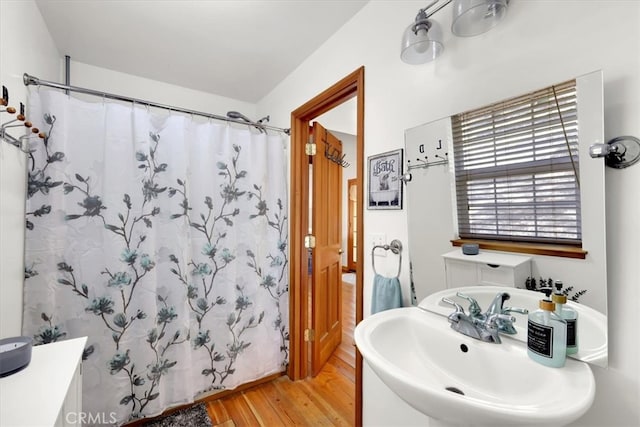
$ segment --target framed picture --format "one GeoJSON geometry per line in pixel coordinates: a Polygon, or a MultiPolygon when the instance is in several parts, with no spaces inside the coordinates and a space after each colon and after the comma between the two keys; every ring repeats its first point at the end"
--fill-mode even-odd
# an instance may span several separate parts
{"type": "Polygon", "coordinates": [[[377,209],[382,210],[393,209],[402,210],[403,198],[402,174],[403,160],[403,150],[400,149],[368,157],[368,209],[377,209]]]}

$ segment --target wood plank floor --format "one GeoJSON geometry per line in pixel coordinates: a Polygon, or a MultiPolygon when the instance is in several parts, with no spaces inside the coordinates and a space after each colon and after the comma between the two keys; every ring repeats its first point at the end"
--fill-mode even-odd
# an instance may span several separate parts
{"type": "Polygon", "coordinates": [[[343,283],[343,327],[342,342],[318,376],[293,382],[285,375],[273,381],[206,403],[208,412],[214,426],[220,425],[241,427],[250,426],[348,426],[354,425],[355,415],[354,407],[355,395],[355,348],[353,338],[353,332],[355,324],[355,297],[354,284],[343,283]]]}

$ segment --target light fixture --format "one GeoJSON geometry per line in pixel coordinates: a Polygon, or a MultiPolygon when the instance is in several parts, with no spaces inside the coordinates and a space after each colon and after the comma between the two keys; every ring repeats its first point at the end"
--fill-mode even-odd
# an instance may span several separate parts
{"type": "Polygon", "coordinates": [[[458,36],[474,36],[487,31],[497,24],[506,14],[508,0],[446,0],[433,10],[426,12],[441,1],[434,0],[428,5],[419,11],[413,23],[409,25],[403,33],[401,49],[401,58],[403,62],[410,64],[422,64],[433,60],[442,53],[444,49],[442,31],[439,24],[430,17],[453,1],[453,11],[452,32],[458,36]]]}
{"type": "Polygon", "coordinates": [[[604,144],[592,144],[589,148],[589,153],[592,158],[605,157],[606,165],[613,168],[622,169],[637,163],[640,159],[640,139],[632,136],[621,136],[613,139],[604,144]]]}
{"type": "Polygon", "coordinates": [[[456,36],[467,37],[481,34],[493,28],[505,16],[507,9],[507,0],[453,0],[453,17],[451,29],[456,36]]]}
{"type": "Polygon", "coordinates": [[[438,23],[429,19],[425,10],[437,2],[437,0],[426,8],[419,11],[415,19],[415,22],[408,26],[403,34],[401,52],[401,58],[405,63],[412,64],[420,64],[428,62],[436,58],[443,51],[442,35],[442,31],[438,23]]]}

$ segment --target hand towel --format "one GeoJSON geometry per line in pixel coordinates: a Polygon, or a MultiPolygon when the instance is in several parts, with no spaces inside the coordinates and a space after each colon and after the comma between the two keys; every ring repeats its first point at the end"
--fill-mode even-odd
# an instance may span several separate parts
{"type": "Polygon", "coordinates": [[[371,309],[371,314],[372,314],[389,309],[402,307],[402,296],[400,283],[398,277],[389,278],[376,274],[374,278],[371,309]]]}

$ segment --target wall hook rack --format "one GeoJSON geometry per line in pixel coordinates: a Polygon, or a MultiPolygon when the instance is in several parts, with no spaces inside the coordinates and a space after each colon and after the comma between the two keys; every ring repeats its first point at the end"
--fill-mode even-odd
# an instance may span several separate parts
{"type": "Polygon", "coordinates": [[[5,108],[0,109],[0,114],[5,113],[11,115],[15,115],[14,119],[0,124],[0,139],[16,147],[26,154],[32,153],[31,151],[24,148],[25,143],[28,139],[35,138],[45,139],[45,134],[36,127],[33,126],[32,122],[26,119],[24,104],[20,102],[20,106],[19,110],[9,105],[9,93],[7,88],[3,84],[2,89],[2,97],[0,100],[0,105],[5,108]],[[28,130],[24,135],[17,138],[8,133],[7,130],[13,128],[25,128],[28,130]]]}
{"type": "Polygon", "coordinates": [[[338,150],[330,145],[328,142],[324,141],[325,143],[325,149],[324,154],[326,158],[344,168],[351,166],[349,162],[345,161],[346,154],[343,154],[338,150]]]}
{"type": "MultiPolygon", "coordinates": [[[[407,159],[407,171],[414,169],[423,168],[427,168],[433,166],[441,165],[449,163],[448,153],[446,151],[443,156],[437,154],[434,156],[435,160],[430,160],[428,156],[424,155],[424,159],[420,158],[416,158],[415,162],[412,164],[410,159],[407,159]]],[[[406,179],[403,179],[403,181],[407,182],[411,180],[410,178],[406,179]]]]}

